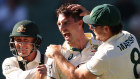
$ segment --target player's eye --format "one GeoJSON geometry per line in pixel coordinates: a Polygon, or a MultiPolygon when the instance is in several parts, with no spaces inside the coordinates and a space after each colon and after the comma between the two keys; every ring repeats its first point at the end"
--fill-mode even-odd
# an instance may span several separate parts
{"type": "Polygon", "coordinates": [[[24,42],[29,42],[29,40],[25,39],[24,42]]]}
{"type": "Polygon", "coordinates": [[[66,25],[69,23],[67,22],[62,23],[65,25],[66,25]]]}
{"type": "Polygon", "coordinates": [[[21,42],[21,39],[15,39],[16,42],[21,42]]]}

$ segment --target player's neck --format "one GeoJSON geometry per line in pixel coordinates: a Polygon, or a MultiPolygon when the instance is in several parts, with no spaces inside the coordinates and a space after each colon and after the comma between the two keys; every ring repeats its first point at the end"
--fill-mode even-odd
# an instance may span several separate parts
{"type": "Polygon", "coordinates": [[[83,36],[78,39],[77,40],[72,46],[73,47],[79,49],[84,49],[86,46],[89,40],[89,39],[86,38],[85,35],[83,36]]]}

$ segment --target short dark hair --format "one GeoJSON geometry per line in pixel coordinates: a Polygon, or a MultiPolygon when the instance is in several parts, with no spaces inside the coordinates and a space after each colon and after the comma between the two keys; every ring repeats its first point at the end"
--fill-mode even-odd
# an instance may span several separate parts
{"type": "Polygon", "coordinates": [[[110,29],[113,35],[115,35],[121,32],[122,32],[123,26],[121,22],[120,24],[113,26],[109,26],[110,29]]]}
{"type": "Polygon", "coordinates": [[[76,21],[82,20],[83,16],[80,16],[80,13],[83,11],[80,9],[71,10],[70,8],[66,8],[70,5],[72,5],[70,3],[66,3],[66,4],[61,5],[59,9],[57,9],[56,14],[57,12],[57,16],[58,18],[59,14],[64,14],[66,16],[64,17],[68,17],[67,18],[71,16],[73,19],[74,17],[75,22],[76,21]]]}

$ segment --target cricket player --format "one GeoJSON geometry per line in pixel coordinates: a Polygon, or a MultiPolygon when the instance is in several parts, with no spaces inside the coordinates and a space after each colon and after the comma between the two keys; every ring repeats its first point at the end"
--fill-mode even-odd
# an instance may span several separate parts
{"type": "Polygon", "coordinates": [[[22,21],[21,21],[16,24],[15,25],[11,34],[10,35],[10,49],[13,53],[14,56],[12,57],[6,58],[3,62],[2,67],[3,73],[6,78],[7,79],[35,79],[36,77],[36,73],[38,73],[41,75],[38,77],[42,77],[42,79],[45,79],[47,71],[46,66],[47,65],[43,65],[47,62],[47,57],[45,55],[41,54],[39,50],[37,49],[40,47],[42,40],[42,38],[39,32],[39,30],[36,24],[33,22],[29,20],[24,20],[22,21]]]}
{"type": "MultiPolygon", "coordinates": [[[[83,21],[88,24],[90,29],[95,33],[97,41],[98,40],[103,41],[103,43],[98,47],[97,51],[87,63],[82,65],[79,67],[78,68],[66,60],[64,56],[61,53],[61,45],[50,45],[47,49],[46,55],[53,58],[59,67],[62,72],[70,79],[138,79],[139,77],[139,70],[138,66],[140,63],[140,50],[136,39],[134,35],[126,31],[123,31],[123,26],[121,22],[121,16],[119,11],[118,8],[113,5],[109,4],[101,4],[103,5],[99,5],[94,8],[93,9],[90,14],[83,17],[83,21]]],[[[73,9],[78,8],[82,10],[84,15],[85,10],[86,12],[85,8],[80,5],[76,4],[74,5],[72,5],[73,9]]]]}
{"type": "MultiPolygon", "coordinates": [[[[78,15],[81,13],[81,10],[70,10],[72,9],[68,7],[72,4],[65,4],[67,5],[62,5],[57,11],[58,20],[57,23],[59,30],[63,36],[65,40],[65,44],[64,42],[62,50],[61,52],[67,60],[67,61],[72,63],[75,67],[79,67],[80,65],[85,63],[94,55],[97,50],[98,46],[102,43],[99,41],[95,40],[95,39],[92,34],[93,33],[85,33],[84,35],[84,31],[82,17],[78,15]]],[[[49,78],[47,79],[68,79],[64,74],[59,68],[56,63],[53,59],[49,58],[47,64],[48,65],[47,70],[48,73],[47,74],[49,78]]]]}

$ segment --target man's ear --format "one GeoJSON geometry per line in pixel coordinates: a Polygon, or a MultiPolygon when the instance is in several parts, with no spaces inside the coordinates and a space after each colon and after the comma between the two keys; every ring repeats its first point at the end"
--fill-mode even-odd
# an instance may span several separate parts
{"type": "Polygon", "coordinates": [[[79,20],[79,25],[83,25],[83,20],[79,20]]]}
{"type": "Polygon", "coordinates": [[[104,26],[104,32],[106,33],[110,32],[110,30],[109,26],[104,26]]]}

